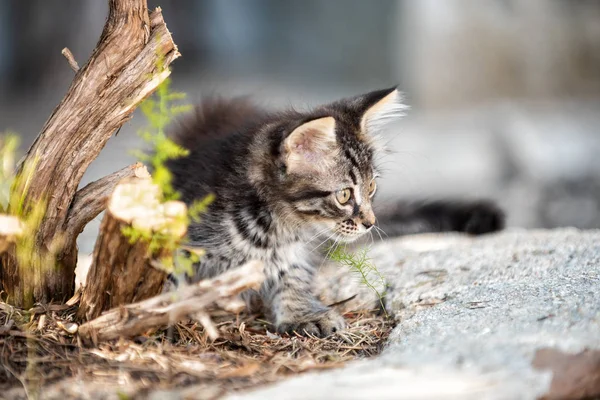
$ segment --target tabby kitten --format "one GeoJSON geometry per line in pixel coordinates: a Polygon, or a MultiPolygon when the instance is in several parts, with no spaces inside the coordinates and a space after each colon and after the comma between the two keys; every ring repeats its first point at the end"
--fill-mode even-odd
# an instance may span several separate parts
{"type": "MultiPolygon", "coordinates": [[[[326,336],[345,327],[343,317],[320,302],[314,294],[312,288],[316,268],[322,261],[314,248],[326,238],[342,242],[351,242],[373,229],[376,222],[372,201],[377,189],[378,170],[375,164],[378,131],[385,122],[400,115],[404,107],[396,87],[342,100],[319,107],[309,112],[288,111],[283,113],[270,113],[256,107],[244,99],[208,101],[199,106],[196,115],[174,133],[174,140],[191,151],[189,156],[168,162],[175,188],[188,204],[213,192],[215,199],[200,222],[189,227],[189,238],[192,245],[202,248],[207,252],[195,269],[195,280],[211,277],[255,259],[264,261],[266,279],[259,293],[261,300],[278,331],[326,336]]],[[[502,213],[492,205],[484,203],[440,203],[438,208],[430,204],[406,206],[389,218],[393,225],[420,226],[422,230],[460,230],[481,233],[502,228],[502,213]]],[[[252,293],[246,293],[247,298],[252,298],[252,293]]]]}

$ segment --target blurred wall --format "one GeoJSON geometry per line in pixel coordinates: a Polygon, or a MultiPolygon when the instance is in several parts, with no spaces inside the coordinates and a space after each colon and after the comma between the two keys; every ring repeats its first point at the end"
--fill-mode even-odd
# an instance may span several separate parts
{"type": "MultiPolygon", "coordinates": [[[[149,6],[162,6],[167,22],[184,56],[176,65],[181,74],[196,74],[201,80],[203,76],[242,77],[249,79],[268,79],[289,84],[320,86],[373,86],[399,82],[415,104],[428,108],[461,106],[502,98],[530,98],[598,96],[600,88],[600,2],[592,0],[400,0],[325,0],[149,0],[149,6]]],[[[65,74],[60,50],[67,45],[81,62],[89,55],[102,27],[107,8],[104,0],[1,0],[0,8],[0,83],[4,97],[27,96],[41,88],[50,87],[57,73],[65,74]]]]}
{"type": "MultiPolygon", "coordinates": [[[[584,228],[600,227],[600,72],[600,1],[588,0],[149,0],[150,7],[160,6],[183,56],[174,63],[172,76],[175,89],[187,92],[192,102],[212,92],[226,95],[252,93],[258,100],[277,107],[315,104],[399,83],[411,108],[408,116],[387,131],[393,154],[384,163],[388,171],[380,185],[383,198],[416,197],[493,197],[508,211],[510,225],[530,227],[578,226],[584,228]]],[[[69,47],[81,65],[86,61],[100,35],[107,12],[106,0],[0,0],[0,131],[10,129],[21,134],[27,148],[66,91],[74,75],[60,52],[63,47],[69,47]]],[[[128,150],[142,145],[134,133],[144,121],[137,115],[115,136],[86,173],[84,184],[133,161],[128,150]]]]}
{"type": "Polygon", "coordinates": [[[600,2],[576,0],[500,0],[492,1],[470,0],[452,0],[448,1],[428,0],[408,1],[404,1],[406,25],[404,31],[407,50],[400,58],[399,65],[405,63],[410,72],[410,89],[419,104],[426,107],[456,107],[498,99],[529,99],[597,96],[600,92],[600,2]]]}

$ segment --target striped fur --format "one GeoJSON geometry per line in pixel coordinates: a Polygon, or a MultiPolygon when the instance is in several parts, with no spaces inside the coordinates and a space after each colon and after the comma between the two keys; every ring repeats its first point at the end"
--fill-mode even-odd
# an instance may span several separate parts
{"type": "Polygon", "coordinates": [[[313,293],[313,278],[316,268],[321,262],[319,247],[328,239],[349,242],[359,238],[373,228],[375,220],[372,203],[378,172],[374,164],[376,149],[372,140],[381,125],[403,107],[397,89],[391,88],[324,105],[308,112],[289,111],[281,113],[270,113],[256,107],[246,99],[214,100],[202,103],[194,116],[182,123],[173,133],[174,139],[191,151],[187,157],[170,161],[168,166],[173,174],[173,184],[188,204],[213,192],[215,199],[200,222],[189,226],[190,243],[207,251],[195,270],[194,280],[214,276],[253,259],[264,260],[266,280],[259,293],[246,293],[249,304],[262,304],[279,332],[294,331],[322,336],[328,335],[344,327],[343,318],[320,302],[313,293]]]}

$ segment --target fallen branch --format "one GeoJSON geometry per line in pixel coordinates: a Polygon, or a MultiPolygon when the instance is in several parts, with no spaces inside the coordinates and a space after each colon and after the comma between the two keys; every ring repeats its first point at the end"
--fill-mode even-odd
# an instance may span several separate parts
{"type": "Polygon", "coordinates": [[[172,259],[172,253],[176,245],[187,231],[186,221],[187,209],[184,203],[176,201],[161,203],[161,190],[148,178],[132,178],[119,183],[111,196],[102,222],[82,296],[78,315],[80,319],[90,320],[99,316],[103,311],[151,297],[161,292],[167,275],[165,270],[153,267],[155,260],[172,259]]]}
{"type": "Polygon", "coordinates": [[[142,334],[149,330],[165,327],[176,323],[188,317],[200,316],[200,324],[208,314],[211,308],[231,300],[237,302],[237,295],[241,292],[248,289],[258,289],[264,280],[263,265],[260,261],[252,261],[241,267],[229,271],[210,280],[205,280],[193,285],[183,287],[174,292],[168,292],[144,301],[110,310],[99,317],[80,326],[79,335],[86,340],[91,340],[95,342],[116,339],[120,337],[134,337],[142,334]]]}

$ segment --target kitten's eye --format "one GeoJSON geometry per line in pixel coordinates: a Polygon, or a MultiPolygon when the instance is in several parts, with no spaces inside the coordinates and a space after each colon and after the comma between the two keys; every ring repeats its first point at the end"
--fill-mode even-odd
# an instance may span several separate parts
{"type": "Polygon", "coordinates": [[[340,190],[335,193],[336,197],[336,199],[341,205],[345,204],[350,200],[351,196],[351,191],[349,188],[345,188],[347,189],[340,190]]]}
{"type": "Polygon", "coordinates": [[[377,188],[377,185],[375,180],[373,180],[370,182],[369,189],[369,195],[370,197],[373,196],[377,188]]]}

